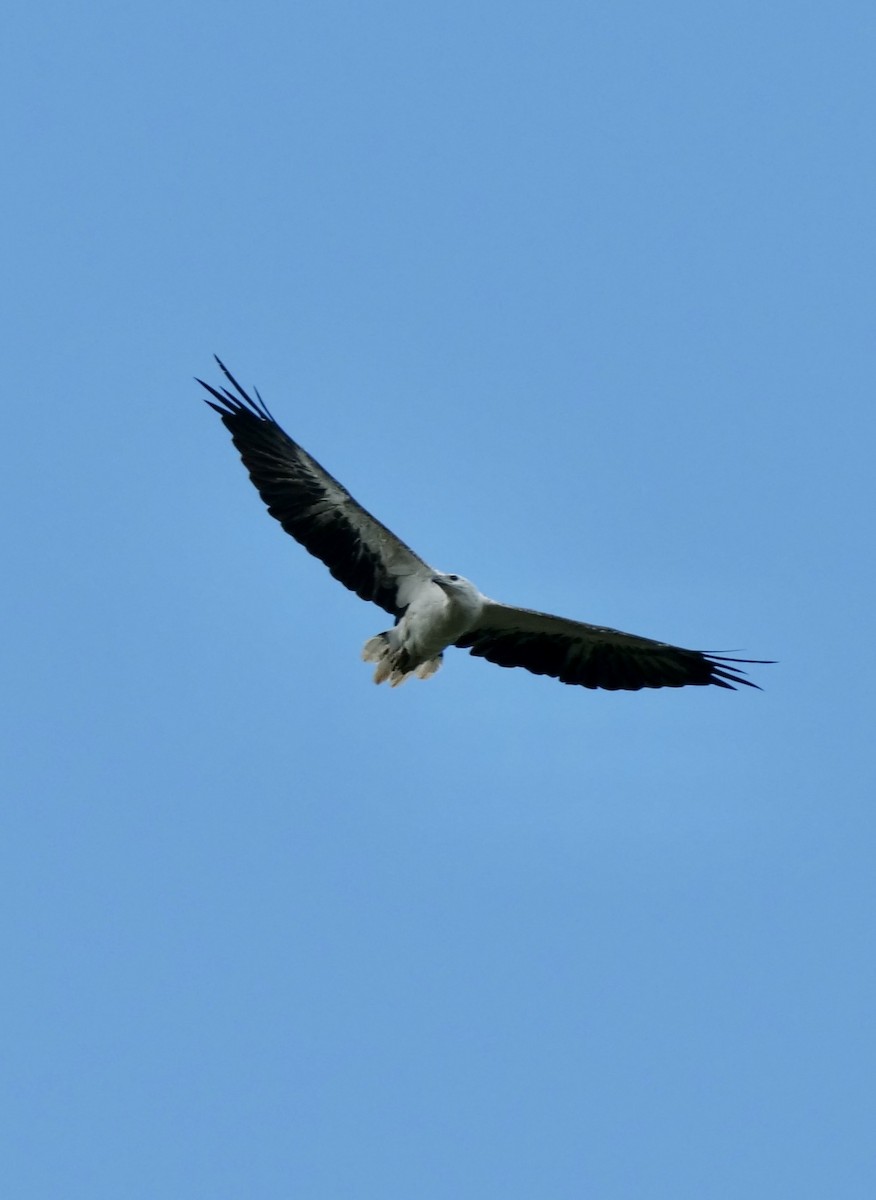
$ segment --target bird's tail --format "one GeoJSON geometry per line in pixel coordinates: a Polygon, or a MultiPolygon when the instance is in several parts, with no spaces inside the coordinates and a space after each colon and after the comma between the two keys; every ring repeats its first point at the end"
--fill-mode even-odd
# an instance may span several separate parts
{"type": "Polygon", "coordinates": [[[413,660],[408,650],[402,647],[393,647],[389,633],[385,632],[368,639],[363,648],[362,655],[363,661],[376,663],[374,682],[380,684],[388,680],[392,687],[398,686],[412,675],[424,680],[432,676],[439,668],[443,658],[442,654],[418,663],[413,660]]]}

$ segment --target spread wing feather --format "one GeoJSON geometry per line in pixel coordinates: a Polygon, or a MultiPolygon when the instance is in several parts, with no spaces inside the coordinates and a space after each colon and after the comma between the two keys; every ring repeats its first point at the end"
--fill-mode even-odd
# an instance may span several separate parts
{"type": "Polygon", "coordinates": [[[202,380],[197,380],[213,398],[206,401],[222,418],[254,484],[270,512],[293,538],[326,564],[332,575],[363,599],[373,602],[395,617],[403,613],[418,585],[432,576],[433,570],[396,536],[361,507],[346,490],[277,424],[256,390],[252,399],[217,357],[216,361],[233,389],[217,389],[202,380]]]}
{"type": "Polygon", "coordinates": [[[758,687],[741,672],[741,665],[764,660],[746,660],[681,648],[646,638],[530,610],[489,602],[485,605],[478,625],[454,644],[503,667],[522,667],[535,674],[552,676],[567,684],[610,690],[628,690],[710,684],[733,690],[739,685],[758,687]]]}

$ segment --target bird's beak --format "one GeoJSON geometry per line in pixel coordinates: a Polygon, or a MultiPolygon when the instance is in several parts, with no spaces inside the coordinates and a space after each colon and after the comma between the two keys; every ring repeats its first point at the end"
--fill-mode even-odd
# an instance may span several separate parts
{"type": "Polygon", "coordinates": [[[433,577],[431,581],[442,589],[446,592],[446,581],[442,578],[437,576],[433,577]]]}

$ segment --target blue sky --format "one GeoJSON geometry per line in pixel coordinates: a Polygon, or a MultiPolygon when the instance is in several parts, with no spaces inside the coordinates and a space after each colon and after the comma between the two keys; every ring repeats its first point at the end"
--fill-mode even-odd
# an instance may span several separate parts
{"type": "Polygon", "coordinates": [[[568,1198],[868,1197],[874,1193],[874,1050],[873,489],[874,280],[873,11],[871,4],[375,3],[167,5],[15,5],[4,30],[4,488],[3,961],[2,1192],[30,1198],[568,1198]],[[463,573],[498,598],[673,641],[781,661],[754,671],[766,690],[590,693],[451,653],[433,681],[377,690],[358,652],[385,617],[347,592],[269,519],[192,376],[217,380],[213,351],[261,392],[284,427],[435,567],[463,573]]]}

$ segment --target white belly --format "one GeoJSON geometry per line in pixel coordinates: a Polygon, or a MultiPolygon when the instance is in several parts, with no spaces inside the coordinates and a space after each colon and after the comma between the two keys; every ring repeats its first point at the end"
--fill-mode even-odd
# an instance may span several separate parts
{"type": "Polygon", "coordinates": [[[421,661],[439,655],[447,646],[451,645],[464,633],[476,624],[480,609],[480,603],[461,603],[451,600],[441,588],[433,584],[412,602],[394,631],[396,644],[405,648],[414,660],[421,661]]]}

